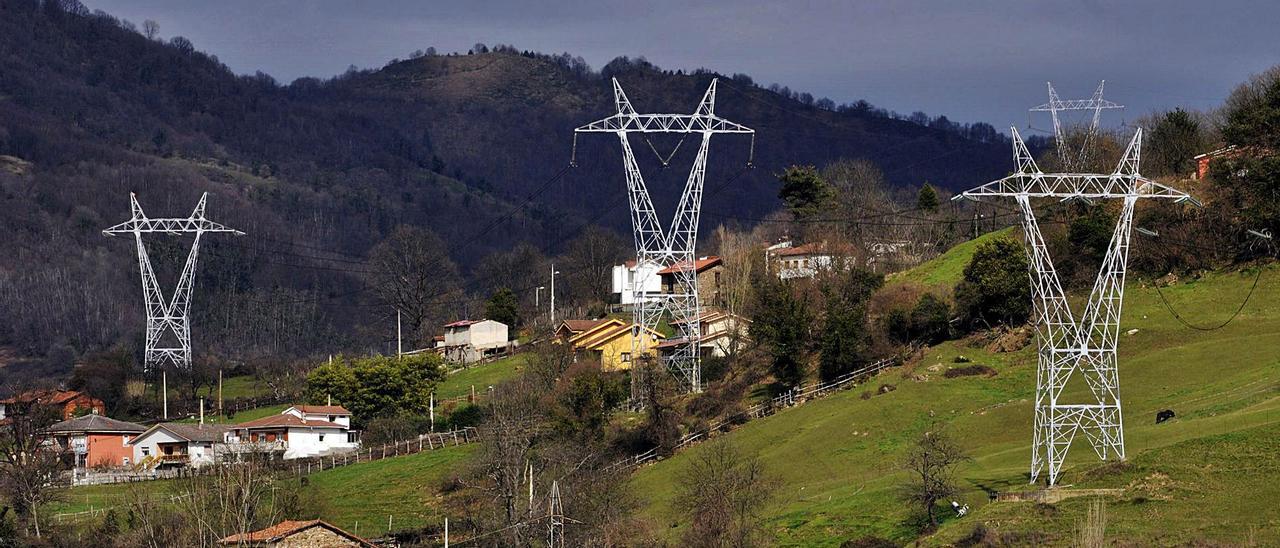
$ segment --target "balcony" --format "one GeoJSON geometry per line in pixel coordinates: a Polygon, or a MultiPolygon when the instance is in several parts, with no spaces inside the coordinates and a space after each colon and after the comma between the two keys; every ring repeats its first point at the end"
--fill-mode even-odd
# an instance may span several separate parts
{"type": "Polygon", "coordinates": [[[190,461],[190,455],[186,453],[173,453],[171,454],[165,454],[157,455],[156,458],[161,464],[188,464],[190,461]]]}
{"type": "Polygon", "coordinates": [[[219,445],[219,449],[224,452],[241,454],[242,453],[261,453],[282,452],[287,450],[288,446],[286,440],[264,441],[243,441],[233,438],[226,443],[219,445]]]}

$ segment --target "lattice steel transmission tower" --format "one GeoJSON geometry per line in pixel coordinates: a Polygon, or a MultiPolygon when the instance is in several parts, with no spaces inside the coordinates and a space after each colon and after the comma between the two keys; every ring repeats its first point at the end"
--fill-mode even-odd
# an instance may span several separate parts
{"type": "Polygon", "coordinates": [[[1097,134],[1102,110],[1123,109],[1122,105],[1103,99],[1105,80],[1102,80],[1090,99],[1068,100],[1061,100],[1051,82],[1047,83],[1049,102],[1030,108],[1029,112],[1050,112],[1053,124],[1056,150],[1064,171],[1082,171],[1088,164],[1088,157],[1097,134]],[[1090,123],[1084,127],[1079,149],[1072,151],[1059,113],[1066,111],[1092,111],[1090,123]]]}
{"type": "Polygon", "coordinates": [[[558,481],[553,481],[549,494],[548,501],[548,546],[551,548],[563,548],[565,545],[565,536],[564,532],[565,520],[561,496],[558,485],[558,481]]]}
{"type": "Polygon", "coordinates": [[[1123,460],[1125,455],[1116,353],[1134,208],[1138,199],[1161,199],[1197,203],[1189,194],[1145,178],[1139,172],[1142,130],[1138,128],[1113,173],[1042,173],[1015,128],[1011,127],[1016,173],[955,196],[976,200],[985,197],[1014,197],[1022,214],[1021,224],[1025,235],[1038,351],[1031,479],[1034,483],[1047,465],[1049,486],[1056,484],[1067,452],[1077,433],[1083,432],[1099,458],[1105,460],[1112,454],[1123,460]],[[1122,205],[1111,240],[1082,316],[1078,321],[1071,310],[1038,225],[1031,201],[1035,198],[1056,198],[1060,200],[1121,199],[1122,205]],[[1082,380],[1088,391],[1077,380],[1068,391],[1068,383],[1075,377],[1082,380]]]}
{"type": "Polygon", "coordinates": [[[189,312],[201,237],[206,233],[228,233],[239,235],[244,233],[204,218],[207,194],[203,194],[191,215],[186,218],[147,218],[134,194],[130,193],[131,219],[104,230],[104,235],[133,234],[135,238],[147,316],[144,372],[151,372],[170,364],[183,369],[189,369],[191,365],[191,350],[189,312]],[[156,278],[143,238],[145,233],[163,233],[173,235],[194,234],[194,240],[172,297],[167,302],[156,278]]]}
{"type": "MultiPolygon", "coordinates": [[[[644,330],[655,330],[665,314],[670,314],[670,323],[677,331],[675,348],[665,365],[694,392],[702,391],[699,349],[701,338],[699,321],[700,313],[695,249],[710,140],[714,134],[750,134],[754,153],[754,130],[717,116],[714,112],[717,80],[713,79],[693,114],[639,114],[633,107],[617,80],[613,78],[616,114],[575,129],[575,159],[577,135],[584,133],[611,133],[618,136],[622,149],[638,265],[657,265],[657,269],[637,268],[637,272],[647,276],[661,269],[673,269],[675,283],[672,291],[656,295],[644,291],[646,280],[634,280],[632,355],[633,362],[641,359],[644,330]],[[665,230],[658,218],[630,142],[631,133],[700,134],[700,144],[671,225],[665,230]]],[[[659,158],[665,166],[674,154],[674,149],[667,158],[659,158]]],[[[639,372],[633,366],[633,380],[639,372]]],[[[645,136],[650,148],[657,152],[645,136]]]]}

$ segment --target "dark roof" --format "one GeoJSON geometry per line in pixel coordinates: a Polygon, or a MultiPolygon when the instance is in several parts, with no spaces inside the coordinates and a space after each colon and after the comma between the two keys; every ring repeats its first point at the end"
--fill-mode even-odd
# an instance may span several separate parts
{"type": "Polygon", "coordinates": [[[342,425],[327,421],[319,420],[306,420],[291,414],[281,414],[279,415],[273,415],[235,425],[233,428],[238,429],[245,429],[279,427],[311,427],[334,428],[347,428],[342,425]]]}
{"type": "Polygon", "coordinates": [[[290,536],[310,528],[318,526],[327,529],[340,536],[357,543],[361,546],[374,547],[371,543],[344,530],[322,520],[312,520],[302,521],[286,520],[263,529],[251,532],[232,535],[219,540],[219,544],[244,544],[273,543],[281,541],[290,536]]]}
{"type": "Polygon", "coordinates": [[[167,422],[154,425],[144,435],[158,429],[164,429],[177,437],[196,442],[222,442],[225,433],[231,429],[227,425],[167,422]]]}
{"type": "Polygon", "coordinates": [[[291,407],[307,414],[321,414],[344,415],[351,415],[350,411],[339,405],[296,405],[291,407]]]}
{"type": "Polygon", "coordinates": [[[475,324],[485,320],[460,320],[442,326],[446,328],[459,327],[463,327],[475,324]]]}
{"type": "MultiPolygon", "coordinates": [[[[695,271],[699,273],[709,268],[719,265],[722,261],[720,257],[716,256],[709,256],[697,259],[694,263],[695,271]]],[[[687,261],[683,261],[663,269],[658,272],[659,275],[670,274],[690,269],[687,261]]]]}
{"type": "Polygon", "coordinates": [[[90,414],[53,424],[48,430],[55,433],[140,433],[145,432],[147,428],[138,424],[118,420],[95,414],[90,414]]]}
{"type": "Polygon", "coordinates": [[[602,324],[602,323],[610,321],[607,317],[603,319],[589,320],[564,320],[562,325],[573,332],[584,332],[594,328],[602,324]]]}

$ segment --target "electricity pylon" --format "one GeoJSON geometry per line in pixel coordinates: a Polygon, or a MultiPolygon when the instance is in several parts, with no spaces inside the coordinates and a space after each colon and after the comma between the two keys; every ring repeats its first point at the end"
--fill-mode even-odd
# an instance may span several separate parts
{"type": "Polygon", "coordinates": [[[1097,133],[1102,110],[1125,108],[1121,105],[1102,98],[1106,80],[1102,80],[1090,99],[1066,100],[1060,99],[1051,82],[1047,83],[1049,102],[1029,109],[1030,112],[1050,112],[1054,129],[1055,141],[1058,157],[1064,171],[1082,171],[1087,164],[1087,157],[1097,133]],[[1069,150],[1069,145],[1059,113],[1065,111],[1092,111],[1091,123],[1083,128],[1083,134],[1079,150],[1069,150]]]}
{"type": "MultiPolygon", "coordinates": [[[[643,336],[646,330],[655,330],[665,313],[670,313],[670,323],[677,331],[676,338],[678,342],[666,364],[694,393],[702,390],[699,350],[701,335],[698,319],[700,315],[695,249],[709,145],[712,134],[750,134],[754,150],[754,130],[717,116],[714,112],[717,80],[713,79],[693,114],[641,114],[636,112],[616,78],[612,82],[615,99],[616,114],[575,129],[575,156],[577,135],[583,133],[612,133],[618,136],[622,149],[638,265],[653,264],[674,271],[675,286],[656,297],[645,292],[646,280],[636,280],[633,286],[634,298],[631,359],[635,365],[641,358],[643,336]],[[671,225],[665,230],[658,218],[629,139],[631,133],[701,134],[700,145],[671,225]]],[[[652,269],[637,269],[649,276],[652,269]]],[[[662,158],[658,158],[666,165],[672,157],[662,158]]],[[[640,372],[633,366],[633,380],[640,372]]]]}
{"type": "Polygon", "coordinates": [[[564,531],[565,519],[562,501],[558,485],[558,481],[553,481],[549,494],[548,507],[549,512],[548,519],[548,546],[551,548],[563,548],[565,545],[565,538],[564,531]]]}
{"type": "Polygon", "coordinates": [[[131,219],[104,230],[104,235],[133,234],[135,238],[147,316],[144,372],[148,373],[170,364],[183,369],[189,369],[191,365],[191,353],[189,311],[201,236],[206,233],[228,233],[239,235],[244,233],[204,218],[207,193],[203,194],[191,215],[186,218],[147,218],[134,194],[130,193],[131,219]],[[194,233],[195,237],[172,297],[166,302],[153,270],[142,234],[156,232],[176,235],[194,233]]]}
{"type": "Polygon", "coordinates": [[[1042,173],[1015,128],[1011,127],[1016,173],[955,196],[976,200],[985,197],[1014,197],[1021,211],[1021,223],[1025,236],[1038,349],[1031,482],[1035,482],[1047,464],[1049,486],[1056,484],[1068,450],[1077,433],[1082,431],[1100,459],[1105,460],[1112,454],[1123,461],[1125,455],[1116,353],[1134,208],[1138,199],[1166,199],[1197,204],[1194,198],[1184,192],[1150,180],[1139,174],[1142,130],[1138,129],[1113,173],[1042,173]],[[1081,318],[1077,321],[1069,305],[1040,230],[1031,202],[1032,198],[1055,198],[1067,200],[1123,199],[1121,210],[1106,254],[1081,318]],[[1073,391],[1063,395],[1073,374],[1083,379],[1092,397],[1073,391]],[[1085,403],[1067,403],[1084,398],[1085,403]]]}

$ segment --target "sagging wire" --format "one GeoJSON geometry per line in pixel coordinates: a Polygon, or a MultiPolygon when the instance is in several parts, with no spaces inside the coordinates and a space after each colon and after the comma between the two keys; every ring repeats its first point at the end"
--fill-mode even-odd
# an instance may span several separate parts
{"type": "MultiPolygon", "coordinates": [[[[1187,328],[1199,331],[1214,331],[1224,328],[1239,316],[1255,292],[1260,280],[1264,268],[1259,266],[1247,295],[1229,318],[1218,324],[1212,326],[1196,325],[1185,319],[1171,304],[1161,290],[1159,284],[1153,284],[1158,296],[1166,310],[1180,323],[1187,328]]],[[[1248,229],[1247,233],[1255,239],[1250,244],[1251,250],[1260,242],[1265,243],[1268,247],[1272,247],[1272,236],[1269,230],[1263,229],[1258,230],[1248,229]]],[[[1159,237],[1158,232],[1139,227],[1134,230],[1148,237],[1159,237]]],[[[1179,245],[1176,241],[1173,245],[1179,245]]]]}

